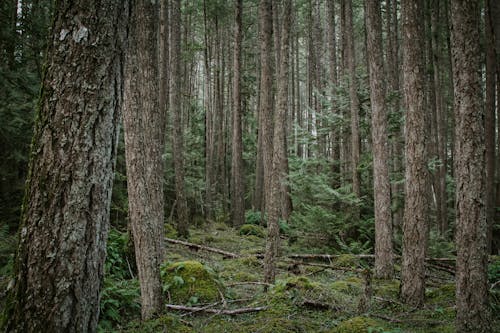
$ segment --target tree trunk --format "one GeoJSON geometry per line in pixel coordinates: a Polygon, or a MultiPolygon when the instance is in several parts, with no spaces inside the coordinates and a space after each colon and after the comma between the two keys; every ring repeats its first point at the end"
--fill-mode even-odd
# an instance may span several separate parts
{"type": "Polygon", "coordinates": [[[495,153],[495,127],[496,83],[497,70],[496,65],[496,57],[493,28],[494,22],[490,7],[490,0],[487,0],[485,5],[486,9],[485,22],[486,56],[486,91],[485,114],[484,122],[485,126],[486,170],[486,218],[488,225],[488,253],[491,253],[495,213],[495,166],[496,162],[495,153]]]}
{"type": "Polygon", "coordinates": [[[245,222],[244,180],[243,159],[242,155],[243,151],[242,134],[241,86],[240,82],[241,78],[241,54],[242,32],[242,0],[237,0],[235,7],[234,49],[233,70],[233,123],[232,127],[233,131],[232,140],[232,157],[231,180],[231,218],[233,226],[239,226],[245,222]]]}
{"type": "Polygon", "coordinates": [[[273,73],[272,61],[273,63],[272,44],[272,0],[260,0],[259,8],[260,24],[260,47],[261,67],[260,102],[259,119],[260,129],[259,133],[262,137],[262,143],[263,175],[263,186],[262,212],[267,210],[265,203],[269,200],[271,184],[272,161],[273,147],[273,85],[272,81],[273,73]]]}
{"type": "Polygon", "coordinates": [[[129,31],[129,41],[125,71],[124,125],[129,207],[129,216],[133,234],[136,259],[141,290],[141,310],[143,319],[151,318],[162,310],[163,297],[160,276],[160,266],[163,260],[164,247],[163,242],[164,203],[163,188],[163,164],[162,155],[164,150],[165,122],[165,113],[159,108],[158,79],[158,6],[144,0],[138,0],[131,3],[131,21],[129,31]]]}
{"type": "Polygon", "coordinates": [[[56,7],[46,69],[35,129],[19,235],[19,244],[15,265],[15,284],[8,297],[5,321],[2,326],[6,332],[94,332],[97,328],[99,312],[99,292],[104,269],[113,177],[122,101],[122,54],[128,16],[128,3],[108,0],[99,2],[77,1],[59,1],[56,7]]]}
{"type": "Polygon", "coordinates": [[[423,305],[425,290],[425,259],[428,237],[429,189],[429,176],[427,168],[427,149],[428,139],[425,104],[424,31],[422,24],[424,22],[423,3],[410,0],[402,0],[403,39],[403,57],[404,91],[407,110],[405,127],[405,160],[406,164],[405,179],[405,200],[403,235],[403,253],[401,275],[401,297],[404,303],[419,307],[423,305]]]}
{"type": "Polygon", "coordinates": [[[457,332],[491,332],[488,298],[487,261],[487,226],[485,200],[485,141],[482,107],[481,74],[480,4],[480,0],[451,0],[451,13],[453,30],[451,38],[452,46],[453,75],[454,79],[456,150],[454,167],[456,183],[456,240],[457,252],[456,275],[456,303],[457,311],[456,324],[457,332]]]}
{"type": "Polygon", "coordinates": [[[172,113],[172,128],[173,152],[175,179],[176,205],[177,213],[177,230],[180,236],[188,238],[189,232],[188,210],[185,191],[184,158],[184,144],[182,108],[182,83],[181,70],[182,66],[181,55],[181,0],[173,0],[171,4],[171,31],[170,74],[170,105],[172,113]]]}
{"type": "Polygon", "coordinates": [[[270,194],[268,206],[268,235],[266,243],[266,250],[264,260],[264,282],[269,283],[275,283],[276,267],[275,261],[278,254],[279,244],[279,226],[278,221],[281,214],[281,185],[285,180],[287,175],[282,172],[283,161],[282,160],[285,155],[284,149],[285,131],[284,123],[288,106],[288,78],[289,48],[291,17],[291,0],[285,0],[283,12],[284,12],[281,34],[282,35],[279,77],[278,84],[278,100],[277,109],[274,118],[273,153],[273,163],[270,194]]]}
{"type": "MultiPolygon", "coordinates": [[[[361,184],[360,173],[358,169],[360,158],[360,144],[359,121],[359,99],[357,94],[356,61],[354,43],[352,0],[345,0],[345,6],[346,28],[346,51],[347,63],[349,74],[349,89],[351,121],[351,164],[352,186],[353,192],[357,199],[361,197],[361,184]]],[[[358,220],[359,218],[359,209],[356,205],[353,209],[353,219],[358,220]]]]}
{"type": "Polygon", "coordinates": [[[392,278],[393,274],[392,231],[390,191],[388,139],[387,132],[387,118],[385,98],[386,92],[386,82],[383,63],[381,10],[379,0],[366,1],[367,47],[368,59],[370,67],[369,71],[370,79],[370,94],[372,114],[373,155],[375,222],[375,276],[379,278],[392,278]]]}

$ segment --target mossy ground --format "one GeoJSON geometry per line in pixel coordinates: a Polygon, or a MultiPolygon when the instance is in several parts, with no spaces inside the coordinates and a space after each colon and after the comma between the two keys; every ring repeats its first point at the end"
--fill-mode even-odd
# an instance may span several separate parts
{"type": "MultiPolygon", "coordinates": [[[[239,230],[218,222],[210,225],[206,224],[191,230],[189,242],[205,245],[240,254],[240,259],[225,259],[220,255],[204,251],[195,251],[184,246],[167,243],[166,260],[171,263],[163,268],[170,273],[170,277],[165,280],[166,284],[173,285],[173,275],[181,276],[185,290],[181,292],[170,289],[170,302],[180,304],[204,307],[229,309],[266,306],[268,310],[232,316],[209,313],[192,313],[171,311],[158,319],[146,322],[139,322],[140,311],[114,331],[131,332],[223,332],[238,333],[253,332],[274,333],[295,332],[334,333],[383,332],[387,333],[406,332],[429,333],[436,332],[454,332],[454,321],[455,317],[453,275],[437,270],[432,270],[426,292],[426,305],[418,310],[402,304],[398,301],[399,280],[372,280],[373,294],[369,310],[365,313],[358,313],[358,303],[364,292],[364,282],[360,272],[360,267],[368,267],[373,264],[350,255],[343,256],[331,264],[335,269],[318,266],[297,265],[292,260],[280,259],[276,283],[265,293],[261,284],[263,274],[262,261],[258,255],[264,252],[265,238],[252,235],[241,235],[239,230]],[[202,297],[199,290],[208,291],[209,297],[202,297]],[[202,281],[212,281],[196,291],[202,281]],[[194,280],[189,278],[194,275],[194,280]]],[[[299,252],[312,253],[314,249],[298,249],[295,243],[292,249],[284,239],[281,243],[281,255],[299,252]]],[[[497,317],[494,327],[500,327],[500,321],[497,317]]],[[[317,249],[318,253],[324,253],[325,249],[317,249]]]]}

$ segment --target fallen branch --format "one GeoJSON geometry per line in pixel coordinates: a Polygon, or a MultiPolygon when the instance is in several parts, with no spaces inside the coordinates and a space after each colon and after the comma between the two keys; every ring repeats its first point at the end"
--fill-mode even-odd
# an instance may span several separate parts
{"type": "Polygon", "coordinates": [[[165,238],[165,242],[166,241],[170,243],[178,244],[186,246],[192,249],[202,250],[210,252],[217,253],[222,255],[226,258],[238,258],[241,256],[240,255],[222,250],[202,245],[191,243],[184,241],[169,238],[165,238]]]}
{"type": "MultiPolygon", "coordinates": [[[[288,258],[297,259],[319,259],[329,261],[333,259],[336,259],[345,255],[315,254],[292,254],[287,256],[288,258]]],[[[358,258],[366,259],[370,259],[374,258],[374,254],[360,254],[354,255],[354,254],[351,256],[358,258]]]]}
{"type": "Polygon", "coordinates": [[[246,313],[263,311],[269,308],[265,306],[261,307],[247,308],[242,308],[230,310],[224,309],[215,309],[199,307],[191,307],[179,305],[168,304],[164,306],[169,310],[187,311],[196,313],[197,312],[211,313],[215,314],[226,315],[234,315],[246,313]]]}
{"type": "Polygon", "coordinates": [[[237,282],[228,284],[225,286],[230,287],[240,285],[258,285],[271,286],[271,284],[263,282],[255,281],[247,281],[245,282],[237,282]]]}

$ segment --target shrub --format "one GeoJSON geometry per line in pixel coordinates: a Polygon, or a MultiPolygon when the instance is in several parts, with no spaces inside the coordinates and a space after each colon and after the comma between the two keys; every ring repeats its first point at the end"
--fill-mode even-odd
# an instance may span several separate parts
{"type": "Polygon", "coordinates": [[[264,237],[265,235],[263,228],[257,225],[251,224],[245,224],[240,227],[239,232],[240,235],[253,235],[259,237],[264,237]]]}

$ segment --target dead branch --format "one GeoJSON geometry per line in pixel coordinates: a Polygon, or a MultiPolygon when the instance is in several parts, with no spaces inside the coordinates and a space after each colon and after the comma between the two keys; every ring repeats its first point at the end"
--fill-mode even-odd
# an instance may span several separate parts
{"type": "Polygon", "coordinates": [[[229,284],[227,284],[227,287],[229,287],[241,285],[258,285],[271,286],[271,284],[263,282],[255,281],[248,281],[244,282],[237,282],[229,284]]]}
{"type": "Polygon", "coordinates": [[[206,313],[210,313],[222,315],[236,315],[246,313],[263,311],[269,308],[265,306],[261,307],[247,308],[242,308],[230,310],[224,309],[217,309],[198,307],[192,307],[172,304],[168,304],[164,307],[171,310],[186,311],[195,313],[200,312],[206,313]]]}
{"type": "Polygon", "coordinates": [[[183,245],[188,247],[191,249],[203,250],[206,251],[220,254],[224,256],[224,258],[231,258],[235,259],[240,257],[240,255],[222,250],[202,245],[191,243],[184,241],[169,238],[165,238],[165,241],[171,243],[183,245]]]}

